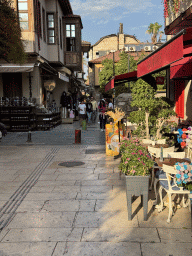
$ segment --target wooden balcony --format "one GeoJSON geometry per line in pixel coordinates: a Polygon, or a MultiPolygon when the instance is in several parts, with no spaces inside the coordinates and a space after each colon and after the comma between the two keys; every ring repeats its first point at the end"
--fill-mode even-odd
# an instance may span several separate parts
{"type": "Polygon", "coordinates": [[[82,64],[82,58],[81,53],[77,52],[73,52],[67,51],[68,52],[64,52],[64,63],[66,67],[71,69],[75,71],[77,71],[81,70],[82,64]]]}

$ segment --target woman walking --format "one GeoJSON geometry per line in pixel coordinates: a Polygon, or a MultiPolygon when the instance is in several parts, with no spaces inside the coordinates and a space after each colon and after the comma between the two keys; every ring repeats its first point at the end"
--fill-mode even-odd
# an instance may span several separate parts
{"type": "Polygon", "coordinates": [[[86,109],[88,120],[88,124],[92,123],[91,122],[92,117],[93,107],[91,101],[92,100],[88,100],[88,103],[86,105],[86,109]]]}
{"type": "Polygon", "coordinates": [[[106,118],[105,114],[106,108],[105,103],[104,101],[100,101],[100,103],[98,107],[100,113],[99,117],[100,123],[100,127],[101,131],[104,131],[105,130],[106,118]]]}

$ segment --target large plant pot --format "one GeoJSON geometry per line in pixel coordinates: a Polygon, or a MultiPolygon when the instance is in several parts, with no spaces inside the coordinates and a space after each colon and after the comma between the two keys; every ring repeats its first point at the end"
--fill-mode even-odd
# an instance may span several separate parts
{"type": "Polygon", "coordinates": [[[148,200],[149,182],[149,176],[125,176],[126,178],[126,188],[127,202],[128,216],[128,220],[131,220],[132,218],[132,196],[141,196],[141,201],[143,206],[144,218],[145,222],[147,220],[148,204],[148,200]]]}

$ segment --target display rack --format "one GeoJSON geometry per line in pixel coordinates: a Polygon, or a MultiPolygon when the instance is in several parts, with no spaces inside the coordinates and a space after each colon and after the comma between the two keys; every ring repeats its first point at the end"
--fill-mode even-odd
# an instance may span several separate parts
{"type": "Polygon", "coordinates": [[[13,131],[11,132],[18,131],[23,131],[34,130],[36,127],[36,123],[35,108],[31,106],[14,106],[16,107],[10,106],[1,106],[0,109],[0,122],[4,123],[6,126],[8,131],[13,131]]]}

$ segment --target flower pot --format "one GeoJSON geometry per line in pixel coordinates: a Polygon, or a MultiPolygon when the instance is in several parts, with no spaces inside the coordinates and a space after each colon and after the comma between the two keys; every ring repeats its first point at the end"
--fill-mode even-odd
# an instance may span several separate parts
{"type": "Polygon", "coordinates": [[[128,220],[131,220],[132,218],[132,196],[141,196],[141,200],[143,205],[144,217],[145,222],[147,220],[148,204],[148,200],[149,182],[149,176],[125,176],[126,178],[126,190],[127,200],[128,216],[128,220]]]}

